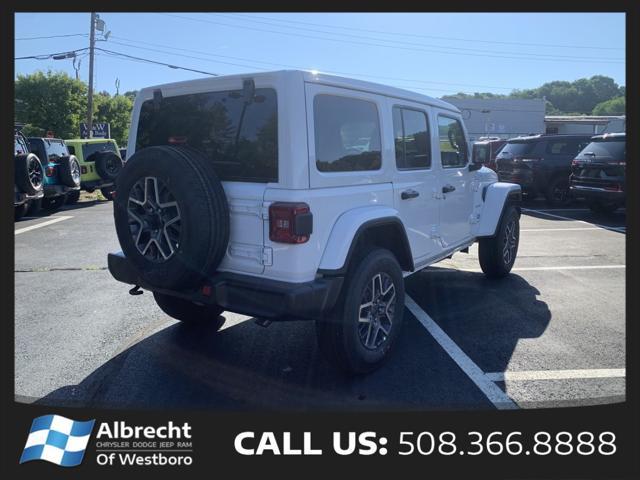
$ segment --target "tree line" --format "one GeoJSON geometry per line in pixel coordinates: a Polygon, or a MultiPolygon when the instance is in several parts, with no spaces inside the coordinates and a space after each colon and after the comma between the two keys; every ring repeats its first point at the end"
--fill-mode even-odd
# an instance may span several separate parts
{"type": "MultiPolygon", "coordinates": [[[[50,130],[55,137],[65,139],[78,138],[80,134],[80,123],[86,122],[88,101],[88,88],[86,83],[80,80],[74,79],[64,72],[38,71],[27,75],[19,75],[15,81],[14,112],[14,121],[26,124],[22,131],[28,136],[43,136],[50,130]]],[[[130,117],[136,92],[132,91],[112,96],[106,91],[94,93],[93,108],[93,121],[99,123],[110,123],[111,136],[115,139],[119,146],[126,146],[129,130],[130,117]]]]}
{"type": "Polygon", "coordinates": [[[566,81],[556,81],[548,82],[539,87],[531,89],[517,89],[508,94],[496,94],[488,92],[478,92],[473,94],[461,93],[442,97],[443,100],[455,98],[496,99],[523,99],[546,98],[546,115],[625,115],[625,86],[619,86],[611,77],[596,75],[589,78],[582,78],[572,82],[566,81]]]}
{"type": "MultiPolygon", "coordinates": [[[[25,124],[24,131],[27,136],[44,136],[47,131],[52,131],[56,137],[67,139],[79,137],[80,131],[80,123],[86,121],[88,88],[85,82],[72,78],[64,72],[38,71],[27,75],[18,75],[15,84],[15,121],[25,124]]],[[[445,100],[454,98],[505,99],[523,99],[546,98],[546,114],[551,115],[590,115],[625,115],[625,86],[619,86],[611,77],[596,75],[589,78],[583,78],[572,82],[566,81],[553,81],[532,89],[514,90],[507,95],[487,92],[477,92],[473,94],[462,93],[441,97],[445,100]]],[[[111,135],[120,146],[125,146],[128,138],[130,117],[136,91],[129,91],[122,94],[111,95],[105,90],[94,95],[93,122],[108,122],[111,126],[111,135]]]]}

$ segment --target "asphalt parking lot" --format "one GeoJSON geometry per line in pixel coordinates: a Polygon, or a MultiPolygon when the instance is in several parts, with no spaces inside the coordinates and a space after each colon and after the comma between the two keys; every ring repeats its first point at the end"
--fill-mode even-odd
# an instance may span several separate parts
{"type": "Polygon", "coordinates": [[[312,322],[274,323],[265,329],[244,316],[225,312],[226,324],[219,333],[184,327],[162,313],[149,293],[130,297],[127,286],[113,280],[106,268],[106,253],[120,249],[113,224],[111,202],[87,201],[49,216],[29,217],[15,224],[15,400],[52,405],[80,405],[102,407],[174,407],[212,409],[457,409],[532,408],[622,402],[625,395],[625,210],[606,217],[596,217],[579,204],[564,210],[548,210],[543,203],[528,203],[521,219],[520,251],[512,274],[501,281],[488,281],[479,270],[476,246],[408,279],[404,328],[393,356],[382,369],[364,378],[348,378],[332,370],[317,350],[312,322]]]}

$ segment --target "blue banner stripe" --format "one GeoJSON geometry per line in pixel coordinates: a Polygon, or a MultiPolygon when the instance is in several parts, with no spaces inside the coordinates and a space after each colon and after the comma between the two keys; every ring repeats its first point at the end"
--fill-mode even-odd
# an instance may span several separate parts
{"type": "Polygon", "coordinates": [[[66,467],[70,467],[79,465],[82,461],[84,454],[84,450],[77,452],[65,452],[62,457],[60,465],[66,467]]]}
{"type": "Polygon", "coordinates": [[[36,445],[24,449],[19,463],[27,462],[33,460],[40,460],[44,447],[44,445],[36,445]]]}
{"type": "Polygon", "coordinates": [[[29,433],[36,431],[49,429],[53,420],[54,416],[52,415],[43,415],[45,416],[38,417],[33,420],[31,428],[29,433]]]}
{"type": "Polygon", "coordinates": [[[50,430],[46,440],[46,444],[57,447],[64,450],[67,444],[69,436],[60,432],[54,430],[50,430]]]}
{"type": "Polygon", "coordinates": [[[71,432],[70,434],[74,436],[82,436],[89,435],[94,427],[95,420],[86,421],[82,422],[78,421],[74,421],[71,432]]]}

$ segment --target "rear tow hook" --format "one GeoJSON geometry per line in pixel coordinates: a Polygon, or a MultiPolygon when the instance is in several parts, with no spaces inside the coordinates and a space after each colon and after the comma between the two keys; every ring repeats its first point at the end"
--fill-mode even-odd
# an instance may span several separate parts
{"type": "Polygon", "coordinates": [[[133,296],[141,295],[144,293],[143,290],[141,290],[140,286],[136,285],[134,287],[129,290],[129,294],[133,296]]]}

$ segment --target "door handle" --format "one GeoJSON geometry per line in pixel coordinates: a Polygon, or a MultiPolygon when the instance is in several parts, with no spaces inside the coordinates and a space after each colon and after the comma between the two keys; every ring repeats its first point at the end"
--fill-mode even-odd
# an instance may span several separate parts
{"type": "Polygon", "coordinates": [[[442,193],[448,193],[453,192],[456,188],[453,186],[448,184],[442,187],[442,193]]]}
{"type": "Polygon", "coordinates": [[[410,190],[403,191],[401,194],[401,199],[405,200],[408,199],[415,198],[419,196],[419,192],[412,189],[408,189],[410,190]]]}

